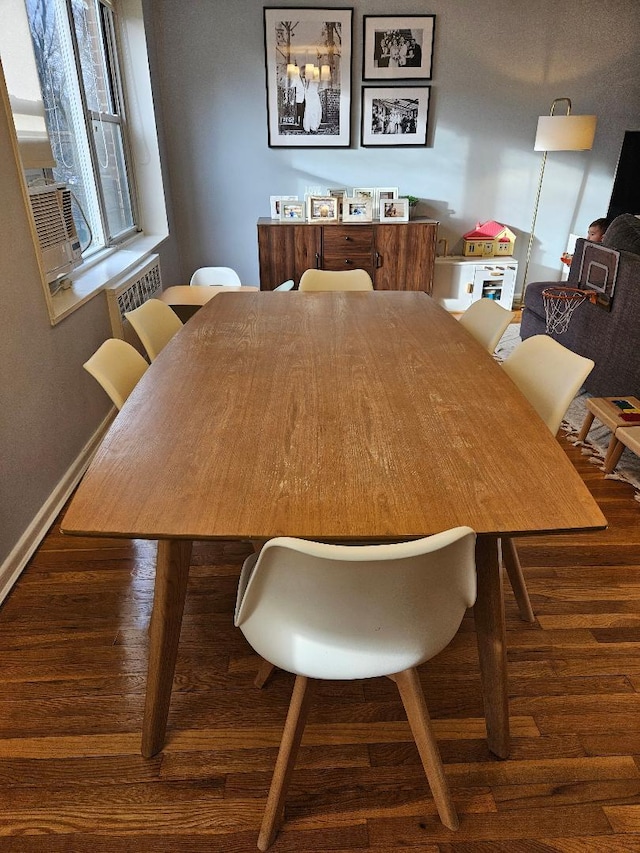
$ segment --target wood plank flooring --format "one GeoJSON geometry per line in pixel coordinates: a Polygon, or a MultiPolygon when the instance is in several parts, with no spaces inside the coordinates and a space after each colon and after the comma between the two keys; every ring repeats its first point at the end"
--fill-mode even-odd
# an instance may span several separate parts
{"type": "MultiPolygon", "coordinates": [[[[630,486],[605,477],[563,438],[561,442],[610,521],[607,532],[524,540],[518,546],[537,619],[533,626],[520,622],[510,588],[506,592],[513,748],[509,761],[497,761],[486,748],[473,620],[468,615],[451,646],[420,671],[461,824],[456,834],[440,825],[394,684],[387,680],[320,685],[288,799],[286,824],[273,848],[275,853],[419,851],[423,853],[624,853],[640,850],[640,507],[630,486]]],[[[232,542],[195,544],[165,751],[149,761],[139,755],[155,543],[62,537],[55,524],[0,611],[0,850],[21,853],[175,853],[236,853],[253,850],[294,678],[280,671],[262,692],[252,686],[258,661],[232,623],[237,578],[249,546],[232,542]]]]}

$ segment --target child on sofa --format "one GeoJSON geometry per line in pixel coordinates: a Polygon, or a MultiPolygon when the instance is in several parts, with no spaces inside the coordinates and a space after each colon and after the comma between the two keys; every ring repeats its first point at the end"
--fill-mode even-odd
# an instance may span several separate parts
{"type": "MultiPolygon", "coordinates": [[[[605,232],[610,222],[609,218],[602,217],[593,221],[589,226],[587,232],[587,239],[592,242],[601,243],[605,232]]],[[[568,266],[571,266],[572,255],[565,252],[561,257],[561,261],[568,266]]]]}

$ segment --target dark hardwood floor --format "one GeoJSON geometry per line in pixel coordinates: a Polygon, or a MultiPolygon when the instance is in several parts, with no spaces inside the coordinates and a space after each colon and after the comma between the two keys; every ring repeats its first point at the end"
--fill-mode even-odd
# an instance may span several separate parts
{"type": "MultiPolygon", "coordinates": [[[[608,479],[562,438],[563,444],[610,521],[607,532],[522,540],[519,551],[538,620],[534,626],[520,622],[510,588],[506,591],[513,746],[510,760],[498,761],[486,749],[473,621],[469,614],[451,646],[421,669],[422,680],[461,822],[457,833],[440,825],[394,685],[389,680],[321,684],[293,779],[285,826],[272,850],[305,853],[319,851],[420,851],[424,853],[567,853],[640,851],[640,506],[630,485],[608,479]]],[[[239,567],[250,548],[238,543],[197,543],[194,553],[165,751],[148,761],[139,752],[155,553],[155,543],[62,537],[55,524],[0,611],[0,851],[27,853],[126,853],[134,851],[231,853],[253,851],[293,680],[281,671],[262,692],[252,686],[258,661],[231,622],[239,567]]]]}

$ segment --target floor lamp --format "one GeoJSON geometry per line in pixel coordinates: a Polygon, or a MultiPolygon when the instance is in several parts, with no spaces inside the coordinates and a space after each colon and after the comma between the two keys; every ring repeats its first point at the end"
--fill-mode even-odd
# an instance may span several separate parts
{"type": "Polygon", "coordinates": [[[534,238],[537,215],[542,186],[547,155],[548,151],[571,151],[588,150],[592,148],[596,124],[596,115],[581,115],[577,116],[571,114],[571,102],[569,98],[563,97],[554,99],[551,105],[549,116],[539,116],[534,147],[534,151],[544,151],[541,166],[526,259],[521,300],[523,305],[525,292],[528,283],[527,278],[530,259],[534,238]],[[556,105],[561,102],[566,102],[566,114],[560,115],[554,115],[556,105]]]}

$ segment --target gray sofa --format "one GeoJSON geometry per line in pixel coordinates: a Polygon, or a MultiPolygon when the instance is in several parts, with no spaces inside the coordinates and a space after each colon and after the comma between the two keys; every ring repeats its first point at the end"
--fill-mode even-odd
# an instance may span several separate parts
{"type": "MultiPolygon", "coordinates": [[[[576,309],[566,331],[562,334],[554,333],[549,335],[574,352],[594,360],[595,366],[585,383],[585,389],[594,396],[640,395],[640,219],[628,213],[615,218],[604,235],[602,246],[619,251],[619,257],[615,284],[608,311],[600,305],[586,301],[576,309]]],[[[542,292],[546,287],[557,286],[559,282],[536,282],[526,288],[520,333],[523,339],[546,332],[546,321],[542,292]]],[[[579,287],[583,254],[596,244],[578,239],[566,286],[579,287]]]]}

